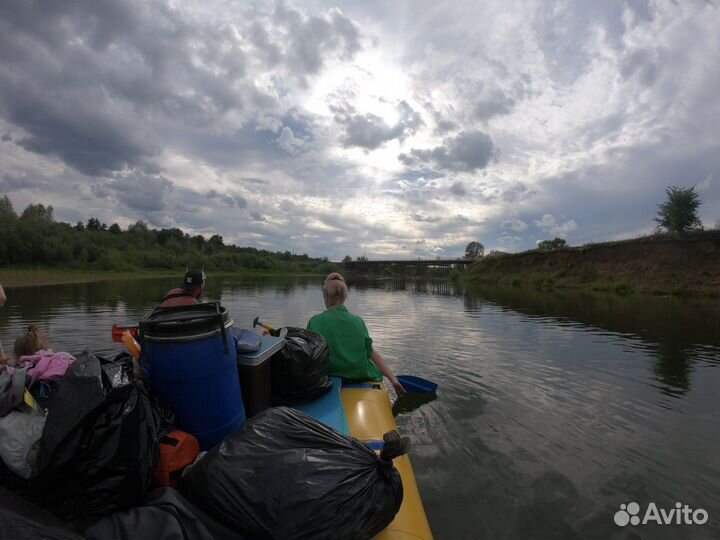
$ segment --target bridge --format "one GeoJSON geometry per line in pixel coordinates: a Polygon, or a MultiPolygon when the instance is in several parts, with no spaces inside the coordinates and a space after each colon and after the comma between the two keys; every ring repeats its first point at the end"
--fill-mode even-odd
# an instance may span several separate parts
{"type": "Polygon", "coordinates": [[[416,260],[408,259],[406,260],[370,260],[350,261],[341,263],[344,270],[354,273],[397,276],[409,276],[442,275],[447,274],[453,269],[464,269],[471,265],[474,261],[466,259],[418,259],[416,260]]]}

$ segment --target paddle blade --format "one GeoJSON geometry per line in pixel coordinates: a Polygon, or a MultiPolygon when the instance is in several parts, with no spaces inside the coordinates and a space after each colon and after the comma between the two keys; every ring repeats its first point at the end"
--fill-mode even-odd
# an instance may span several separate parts
{"type": "Polygon", "coordinates": [[[407,392],[422,392],[431,393],[436,391],[438,387],[438,384],[433,382],[416,376],[404,375],[399,375],[397,378],[407,392]]]}

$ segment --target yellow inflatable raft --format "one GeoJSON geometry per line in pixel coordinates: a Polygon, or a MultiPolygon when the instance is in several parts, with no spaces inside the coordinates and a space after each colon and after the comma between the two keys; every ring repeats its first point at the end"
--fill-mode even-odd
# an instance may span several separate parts
{"type": "MultiPolygon", "coordinates": [[[[392,412],[392,405],[387,390],[380,383],[369,383],[352,387],[342,386],[341,397],[347,420],[350,435],[364,442],[382,441],[384,433],[398,429],[392,412]]],[[[402,505],[394,520],[388,527],[375,537],[375,540],[432,540],[432,535],[419,492],[408,454],[394,460],[394,464],[402,478],[404,494],[402,505]]]]}

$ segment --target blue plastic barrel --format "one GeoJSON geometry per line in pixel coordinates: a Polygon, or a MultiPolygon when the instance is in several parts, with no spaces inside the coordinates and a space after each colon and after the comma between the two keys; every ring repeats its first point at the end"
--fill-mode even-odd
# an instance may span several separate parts
{"type": "Polygon", "coordinates": [[[228,330],[233,323],[227,310],[216,302],[196,305],[157,309],[139,325],[143,360],[150,389],[166,399],[175,412],[177,427],[196,436],[202,450],[210,449],[231,433],[241,427],[245,420],[245,416],[238,375],[235,344],[228,330]]]}

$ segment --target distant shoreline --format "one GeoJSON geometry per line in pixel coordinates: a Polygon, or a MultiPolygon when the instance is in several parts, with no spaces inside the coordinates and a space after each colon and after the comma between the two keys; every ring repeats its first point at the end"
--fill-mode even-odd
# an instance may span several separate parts
{"type": "MultiPolygon", "coordinates": [[[[16,269],[0,268],[0,283],[5,288],[13,288],[100,282],[112,280],[122,280],[156,278],[181,278],[182,270],[176,271],[144,270],[118,272],[108,271],[96,271],[50,268],[16,269]]],[[[287,277],[310,276],[315,277],[321,275],[312,273],[288,273],[251,270],[208,272],[209,276],[245,276],[268,277],[287,277]]]]}
{"type": "Polygon", "coordinates": [[[624,241],[593,244],[580,247],[569,247],[546,251],[538,250],[484,257],[472,266],[463,277],[466,284],[493,284],[542,289],[561,288],[613,292],[620,294],[645,293],[660,295],[720,297],[720,231],[710,230],[684,237],[648,237],[624,241]]]}

